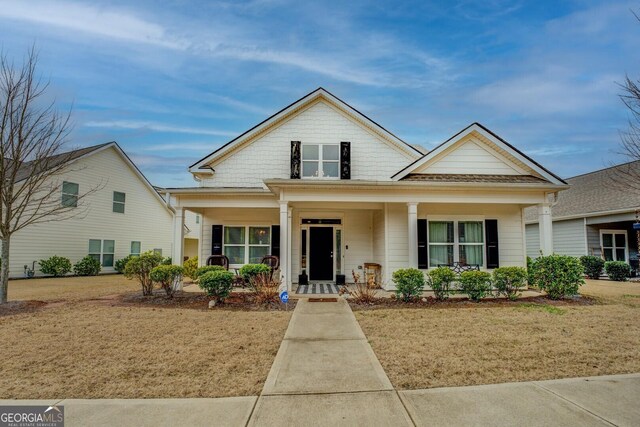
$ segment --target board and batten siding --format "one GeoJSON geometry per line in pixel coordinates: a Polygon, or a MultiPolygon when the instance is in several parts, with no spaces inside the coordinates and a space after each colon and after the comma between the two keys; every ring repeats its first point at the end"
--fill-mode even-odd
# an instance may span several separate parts
{"type": "MultiPolygon", "coordinates": [[[[10,262],[10,273],[12,277],[22,277],[24,272],[23,266],[55,255],[67,257],[73,264],[88,254],[90,239],[115,240],[115,261],[129,255],[132,241],[140,241],[142,251],[161,249],[164,256],[171,256],[173,237],[173,215],[153,192],[125,162],[115,148],[109,147],[70,164],[68,170],[57,179],[61,183],[65,181],[77,183],[81,194],[93,188],[103,187],[83,200],[86,208],[82,217],[30,226],[14,234],[11,241],[10,262]],[[126,193],[125,213],[115,213],[112,208],[114,191],[126,193]]],[[[113,272],[113,268],[103,268],[103,272],[113,272]]]]}
{"type": "Polygon", "coordinates": [[[489,174],[512,175],[519,175],[521,172],[508,164],[507,161],[500,158],[497,152],[488,147],[474,135],[469,135],[459,143],[444,152],[423,167],[413,172],[416,173],[468,174],[489,174]]]}
{"type": "MultiPolygon", "coordinates": [[[[587,248],[586,231],[583,218],[560,221],[553,221],[553,252],[557,254],[578,257],[587,254],[587,248]]],[[[540,248],[539,227],[538,223],[526,224],[527,256],[534,258],[540,256],[540,248]]]]}
{"type": "Polygon", "coordinates": [[[323,101],[319,101],[262,135],[240,148],[232,154],[212,164],[215,173],[213,177],[203,179],[200,185],[210,187],[263,187],[263,180],[274,178],[288,179],[290,175],[290,157],[291,141],[301,141],[303,145],[307,143],[333,143],[338,144],[342,141],[351,141],[351,179],[389,181],[391,176],[415,159],[392,147],[379,136],[359,124],[331,105],[323,101]]]}

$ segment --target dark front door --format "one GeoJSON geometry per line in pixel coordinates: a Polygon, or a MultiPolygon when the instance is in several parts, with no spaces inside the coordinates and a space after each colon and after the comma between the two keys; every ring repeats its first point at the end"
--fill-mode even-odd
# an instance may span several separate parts
{"type": "Polygon", "coordinates": [[[310,227],[310,265],[309,280],[333,280],[333,227],[310,227]]]}

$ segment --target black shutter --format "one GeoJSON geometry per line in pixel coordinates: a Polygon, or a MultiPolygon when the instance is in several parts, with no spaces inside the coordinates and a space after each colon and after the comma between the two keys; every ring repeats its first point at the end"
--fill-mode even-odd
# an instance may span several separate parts
{"type": "Polygon", "coordinates": [[[428,255],[427,232],[427,219],[417,219],[418,241],[418,269],[428,269],[428,255]]]}
{"type": "Polygon", "coordinates": [[[211,255],[222,255],[222,251],[223,229],[223,225],[212,225],[212,238],[211,255]]]}
{"type": "Polygon", "coordinates": [[[278,225],[272,225],[271,228],[271,254],[269,255],[280,257],[280,226],[278,225]]]}
{"type": "Polygon", "coordinates": [[[498,223],[496,219],[486,219],[485,222],[486,250],[487,268],[492,269],[499,267],[499,254],[498,231],[498,223]]]}
{"type": "Polygon", "coordinates": [[[351,170],[350,142],[344,142],[344,141],[340,143],[340,179],[344,179],[346,180],[351,179],[351,170]]]}
{"type": "Polygon", "coordinates": [[[290,179],[301,179],[301,141],[291,141],[291,168],[290,179]]]}

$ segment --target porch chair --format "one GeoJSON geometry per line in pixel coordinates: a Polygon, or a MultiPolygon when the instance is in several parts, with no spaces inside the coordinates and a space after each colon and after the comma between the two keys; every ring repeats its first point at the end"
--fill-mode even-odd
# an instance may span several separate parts
{"type": "Polygon", "coordinates": [[[460,274],[465,271],[479,271],[480,269],[480,265],[478,264],[468,264],[459,262],[455,262],[451,265],[445,264],[438,264],[438,267],[446,267],[450,269],[459,275],[460,274]]]}
{"type": "Polygon", "coordinates": [[[212,255],[210,256],[209,256],[206,262],[206,266],[216,265],[224,267],[227,271],[229,268],[229,260],[227,256],[223,255],[212,255]]]}
{"type": "Polygon", "coordinates": [[[260,263],[268,266],[271,268],[270,273],[270,279],[273,279],[273,276],[276,270],[278,270],[279,266],[279,257],[271,255],[268,255],[263,257],[260,263]]]}

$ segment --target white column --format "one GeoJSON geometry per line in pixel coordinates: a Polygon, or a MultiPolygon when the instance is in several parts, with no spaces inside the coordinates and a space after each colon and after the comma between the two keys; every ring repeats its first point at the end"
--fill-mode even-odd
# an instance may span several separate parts
{"type": "Polygon", "coordinates": [[[292,217],[292,212],[293,208],[288,206],[288,230],[287,237],[288,235],[287,248],[287,267],[288,265],[287,277],[289,278],[287,291],[291,294],[291,286],[293,281],[292,268],[292,242],[293,238],[292,217]]]}
{"type": "Polygon", "coordinates": [[[178,265],[183,265],[184,229],[184,210],[181,208],[176,208],[174,218],[173,224],[174,228],[173,239],[173,247],[172,260],[173,264],[178,265]]]}
{"type": "Polygon", "coordinates": [[[289,221],[288,208],[288,202],[284,201],[280,201],[280,273],[282,281],[281,287],[290,291],[289,262],[288,256],[289,250],[289,240],[288,225],[289,221]]]}
{"type": "Polygon", "coordinates": [[[551,205],[547,203],[538,204],[538,221],[539,227],[540,249],[543,255],[549,255],[553,253],[553,243],[552,224],[551,205]]]}
{"type": "Polygon", "coordinates": [[[407,203],[408,209],[408,255],[409,253],[408,263],[409,267],[414,268],[418,268],[418,247],[417,210],[417,203],[411,202],[407,203]]]}

